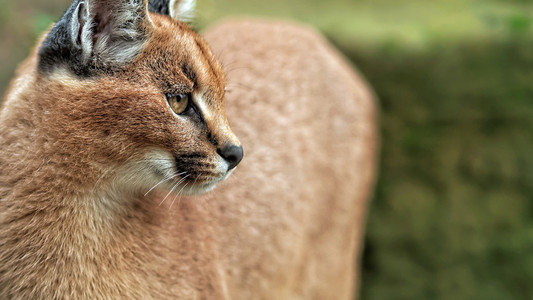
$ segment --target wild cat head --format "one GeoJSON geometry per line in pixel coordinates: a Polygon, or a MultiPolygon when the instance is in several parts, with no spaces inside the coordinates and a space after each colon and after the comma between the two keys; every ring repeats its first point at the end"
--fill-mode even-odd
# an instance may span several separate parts
{"type": "Polygon", "coordinates": [[[46,115],[42,126],[66,148],[78,149],[76,155],[103,164],[127,170],[131,182],[143,188],[150,187],[159,182],[168,189],[178,182],[188,194],[202,193],[211,189],[230,174],[243,157],[243,150],[229,126],[224,107],[225,77],[219,64],[204,41],[182,21],[189,19],[195,3],[191,0],[157,1],[127,0],[76,0],[46,36],[38,51],[39,106],[46,115]]]}

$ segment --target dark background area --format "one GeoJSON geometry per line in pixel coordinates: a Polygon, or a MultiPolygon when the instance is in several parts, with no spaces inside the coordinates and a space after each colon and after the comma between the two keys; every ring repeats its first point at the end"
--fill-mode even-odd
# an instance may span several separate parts
{"type": "MultiPolygon", "coordinates": [[[[321,30],[353,63],[373,86],[380,100],[382,147],[378,185],[369,212],[362,273],[361,299],[533,299],[533,5],[533,1],[449,0],[332,0],[328,1],[306,0],[281,1],[235,0],[231,1],[199,0],[196,27],[203,28],[228,15],[259,15],[265,18],[289,19],[313,25],[321,30]]],[[[0,90],[3,94],[16,66],[27,55],[38,37],[67,7],[70,0],[26,1],[0,0],[0,90]]]]}

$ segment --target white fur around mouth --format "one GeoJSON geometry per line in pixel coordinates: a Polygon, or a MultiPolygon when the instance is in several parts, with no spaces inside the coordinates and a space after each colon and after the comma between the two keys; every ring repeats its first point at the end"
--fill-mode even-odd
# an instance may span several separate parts
{"type": "Polygon", "coordinates": [[[174,185],[172,185],[172,182],[165,185],[162,189],[168,190],[172,193],[176,193],[184,195],[199,195],[207,193],[211,191],[221,182],[225,180],[228,176],[228,173],[222,177],[216,179],[203,182],[198,182],[197,179],[193,179],[189,176],[185,176],[178,178],[180,179],[173,180],[174,185]]]}
{"type": "Polygon", "coordinates": [[[227,171],[228,165],[221,157],[217,164],[217,168],[211,174],[203,173],[201,175],[196,173],[182,172],[177,171],[172,154],[162,149],[151,149],[142,158],[134,160],[121,168],[117,178],[120,178],[121,184],[118,185],[128,189],[140,190],[146,196],[156,190],[169,194],[167,198],[184,195],[200,195],[211,191],[221,182],[225,180],[232,174],[234,170],[227,171]]]}

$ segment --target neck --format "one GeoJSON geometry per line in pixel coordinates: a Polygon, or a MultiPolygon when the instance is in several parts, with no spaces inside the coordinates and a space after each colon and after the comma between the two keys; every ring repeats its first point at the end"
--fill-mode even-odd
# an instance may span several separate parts
{"type": "MultiPolygon", "coordinates": [[[[48,299],[61,295],[70,295],[74,298],[149,299],[189,298],[200,297],[202,293],[216,295],[221,289],[217,271],[212,262],[215,250],[212,240],[211,226],[204,203],[184,198],[170,210],[168,200],[162,206],[158,205],[168,193],[153,191],[146,198],[142,192],[127,191],[109,182],[113,176],[100,171],[98,176],[84,176],[90,180],[80,181],[78,175],[62,172],[56,157],[44,164],[23,168],[17,181],[8,189],[4,184],[0,207],[0,298],[48,299]],[[198,285],[210,287],[201,291],[195,290],[198,285]]],[[[33,165],[33,159],[29,158],[26,165],[33,165]]]]}

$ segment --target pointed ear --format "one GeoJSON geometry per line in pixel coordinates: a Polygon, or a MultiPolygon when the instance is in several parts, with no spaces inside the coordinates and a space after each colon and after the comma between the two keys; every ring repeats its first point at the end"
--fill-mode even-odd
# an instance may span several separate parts
{"type": "Polygon", "coordinates": [[[196,0],[150,0],[149,5],[149,10],[152,12],[170,16],[174,19],[185,22],[189,22],[194,19],[194,13],[196,5],[196,0]]]}
{"type": "Polygon", "coordinates": [[[52,29],[43,43],[40,50],[40,67],[47,69],[53,68],[59,63],[66,64],[77,73],[87,73],[91,70],[123,65],[136,57],[142,50],[148,38],[148,30],[151,25],[147,12],[147,0],[118,0],[114,1],[100,0],[76,0],[58,23],[52,29]]]}
{"type": "Polygon", "coordinates": [[[116,63],[120,64],[131,60],[141,51],[148,37],[147,30],[150,23],[148,18],[146,2],[142,0],[121,0],[117,1],[101,0],[87,0],[90,18],[93,27],[88,32],[82,31],[81,36],[92,36],[93,54],[107,64],[112,63],[116,63]]]}

